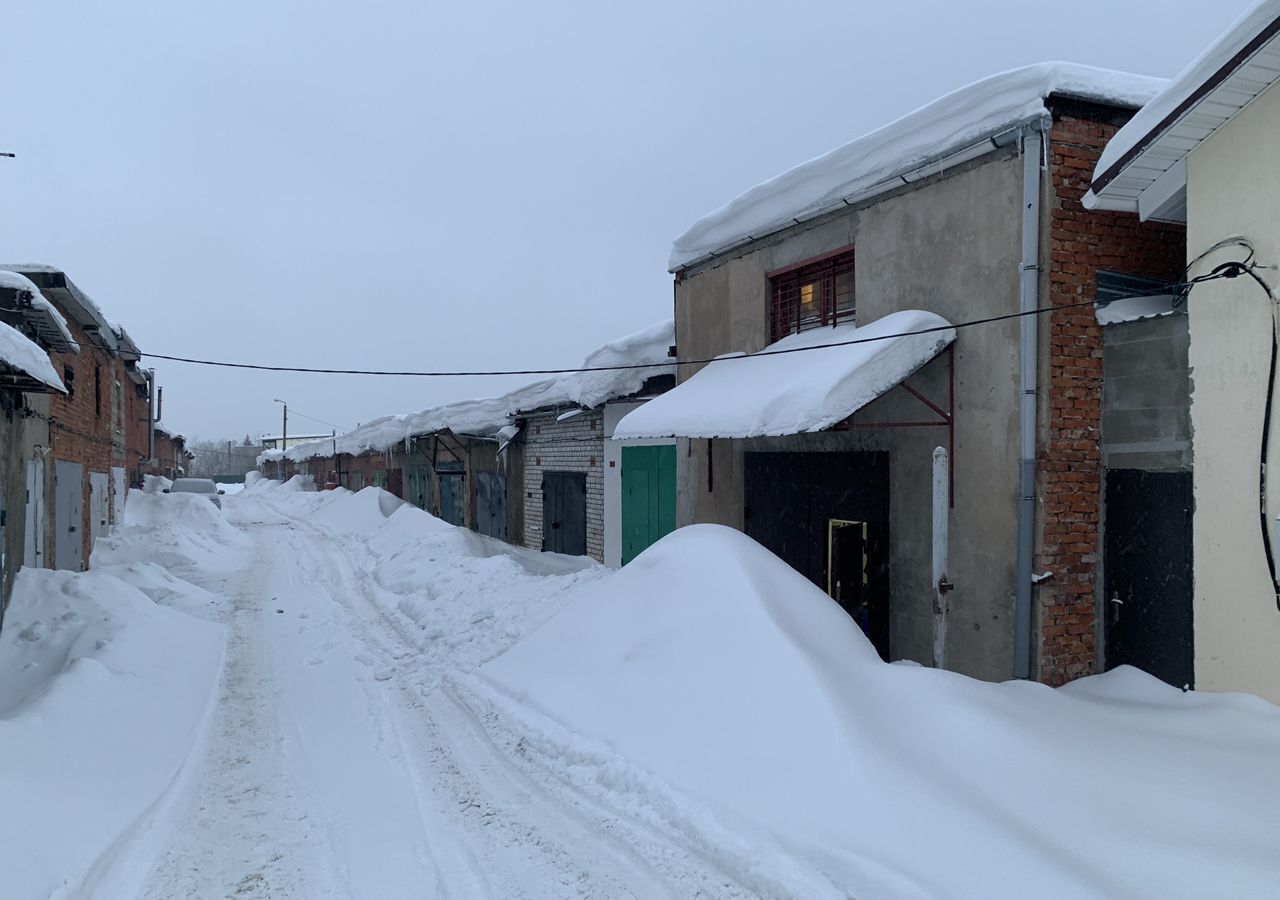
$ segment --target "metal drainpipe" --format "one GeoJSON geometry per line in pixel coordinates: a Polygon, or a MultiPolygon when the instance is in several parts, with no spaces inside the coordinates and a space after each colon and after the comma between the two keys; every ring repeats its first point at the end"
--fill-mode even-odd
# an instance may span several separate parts
{"type": "Polygon", "coordinates": [[[1036,507],[1036,468],[1035,464],[1037,421],[1038,345],[1038,318],[1033,312],[1038,306],[1041,192],[1043,133],[1034,127],[1024,132],[1022,144],[1023,174],[1022,249],[1019,277],[1020,343],[1020,363],[1018,533],[1016,572],[1014,658],[1014,678],[1031,679],[1032,613],[1032,577],[1036,507]]]}

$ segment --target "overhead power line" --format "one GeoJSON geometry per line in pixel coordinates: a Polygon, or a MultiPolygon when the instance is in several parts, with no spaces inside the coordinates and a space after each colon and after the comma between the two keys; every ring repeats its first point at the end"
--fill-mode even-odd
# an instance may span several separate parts
{"type": "MultiPolygon", "coordinates": [[[[579,373],[667,368],[674,365],[683,366],[703,365],[725,358],[714,357],[646,363],[638,363],[566,368],[487,370],[454,370],[422,371],[324,368],[221,361],[156,353],[141,352],[147,358],[214,367],[290,373],[432,378],[455,377],[565,375],[579,373]]],[[[1094,300],[1068,304],[1060,304],[892,334],[857,338],[799,347],[759,351],[736,358],[753,358],[784,355],[879,342],[903,337],[918,336],[993,324],[1061,311],[1095,306],[1094,300]]],[[[1255,272],[1253,264],[1232,262],[1220,265],[1209,274],[1135,293],[1134,297],[1171,295],[1182,298],[1197,284],[1218,279],[1249,275],[1270,293],[1270,289],[1255,272]]]]}

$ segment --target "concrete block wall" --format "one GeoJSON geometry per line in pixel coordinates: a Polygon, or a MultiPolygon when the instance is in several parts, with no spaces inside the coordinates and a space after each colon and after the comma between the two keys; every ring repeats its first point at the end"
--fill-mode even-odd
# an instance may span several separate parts
{"type": "MultiPolygon", "coordinates": [[[[1055,686],[1096,671],[1099,620],[1096,589],[1100,573],[1104,364],[1103,334],[1091,304],[1053,312],[1040,326],[1047,345],[1041,383],[1047,386],[1040,407],[1047,411],[1038,456],[1040,516],[1036,571],[1054,573],[1037,587],[1037,679],[1055,686]]],[[[1097,269],[1102,268],[1169,281],[1179,280],[1184,264],[1185,230],[1182,226],[1140,222],[1135,214],[1087,211],[1081,203],[1100,152],[1120,124],[1112,120],[1101,121],[1082,115],[1063,115],[1054,120],[1049,146],[1047,302],[1055,306],[1087,303],[1095,297],[1097,269]]]]}
{"type": "Polygon", "coordinates": [[[522,430],[524,529],[524,545],[532,549],[541,549],[543,537],[542,472],[547,471],[586,472],[586,493],[587,555],[604,563],[604,455],[603,408],[597,408],[558,422],[556,412],[528,417],[522,430]]]}
{"type": "Polygon", "coordinates": [[[1103,462],[1106,469],[1136,469],[1146,471],[1188,471],[1191,467],[1191,450],[1189,344],[1188,318],[1185,308],[1170,315],[1105,326],[1104,330],[1103,462]]]}

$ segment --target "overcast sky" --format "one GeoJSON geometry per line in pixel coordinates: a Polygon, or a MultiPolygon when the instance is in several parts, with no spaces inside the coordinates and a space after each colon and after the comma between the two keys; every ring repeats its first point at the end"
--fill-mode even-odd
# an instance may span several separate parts
{"type": "MultiPolygon", "coordinates": [[[[1248,5],[1247,0],[1074,0],[1069,4],[994,2],[699,2],[664,0],[630,3],[221,2],[214,4],[14,3],[6,10],[0,148],[19,155],[0,162],[0,260],[58,264],[148,351],[247,362],[349,368],[514,368],[574,365],[599,344],[671,316],[670,241],[695,219],[758,182],[856,137],[950,90],[997,71],[1052,58],[1163,76],[1175,74],[1248,5]]],[[[292,405],[290,431],[328,431],[302,414],[342,426],[452,400],[494,394],[529,379],[404,379],[258,374],[157,362],[167,425],[201,438],[279,431],[279,397],[292,405]]]]}

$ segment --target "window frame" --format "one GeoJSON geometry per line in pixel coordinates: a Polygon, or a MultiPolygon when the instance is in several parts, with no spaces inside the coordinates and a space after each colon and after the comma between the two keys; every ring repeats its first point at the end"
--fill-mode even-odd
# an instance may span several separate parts
{"type": "Polygon", "coordinates": [[[775,342],[788,335],[849,321],[856,322],[857,314],[856,291],[856,265],[854,245],[849,246],[766,273],[769,283],[769,325],[770,343],[775,342]],[[816,285],[815,311],[804,315],[800,309],[800,298],[807,285],[816,285]],[[848,277],[848,290],[842,294],[837,290],[838,278],[848,277]]]}

